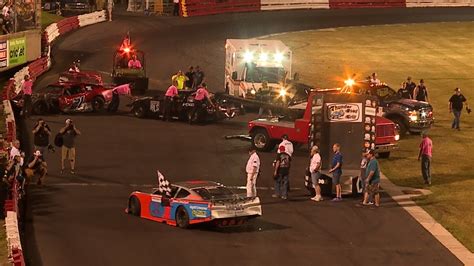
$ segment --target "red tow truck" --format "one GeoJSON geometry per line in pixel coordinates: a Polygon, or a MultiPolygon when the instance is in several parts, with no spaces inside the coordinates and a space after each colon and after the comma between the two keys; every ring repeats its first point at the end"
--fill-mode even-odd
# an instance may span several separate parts
{"type": "MultiPolygon", "coordinates": [[[[288,135],[289,140],[296,145],[301,144],[308,144],[313,133],[311,129],[312,125],[318,127],[318,122],[313,119],[314,112],[317,107],[314,103],[318,94],[323,95],[331,94],[332,99],[338,99],[340,93],[317,91],[313,91],[308,94],[308,100],[288,107],[288,111],[284,116],[253,120],[248,123],[249,133],[253,146],[260,151],[269,151],[273,149],[276,144],[280,142],[283,135],[288,135]]],[[[393,122],[383,117],[376,116],[376,108],[372,106],[365,108],[367,115],[371,115],[372,118],[366,118],[364,112],[364,119],[371,119],[375,128],[363,122],[359,126],[360,133],[366,129],[370,129],[372,134],[363,133],[364,141],[353,140],[358,144],[363,145],[367,148],[375,149],[379,157],[386,158],[390,157],[390,152],[398,147],[397,142],[399,139],[399,135],[393,122]]],[[[339,135],[335,130],[331,133],[325,132],[324,134],[339,135]]],[[[356,131],[354,124],[347,131],[356,131]]],[[[331,124],[326,124],[320,123],[320,125],[330,127],[331,124]]],[[[341,136],[342,139],[353,137],[352,136],[341,136]]],[[[359,152],[363,146],[358,146],[359,152]]],[[[344,103],[344,98],[340,100],[344,103]]]]}

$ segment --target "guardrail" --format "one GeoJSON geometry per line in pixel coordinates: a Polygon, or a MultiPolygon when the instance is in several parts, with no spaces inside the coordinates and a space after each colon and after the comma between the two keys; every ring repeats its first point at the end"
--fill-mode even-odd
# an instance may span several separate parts
{"type": "Polygon", "coordinates": [[[244,12],[261,11],[261,0],[181,0],[181,13],[183,17],[194,16],[200,16],[217,14],[235,12],[244,12]]]}
{"type": "MultiPolygon", "coordinates": [[[[51,45],[58,37],[78,28],[101,22],[106,21],[106,15],[105,10],[64,19],[47,27],[43,33],[43,57],[32,62],[18,71],[6,84],[2,96],[7,128],[6,141],[10,143],[17,139],[16,130],[16,124],[10,100],[20,92],[21,88],[21,82],[27,74],[34,80],[49,69],[51,65],[50,55],[51,49],[51,45]]],[[[14,176],[4,207],[5,211],[5,223],[9,256],[13,266],[24,266],[25,262],[21,242],[19,231],[18,222],[21,218],[18,204],[22,194],[18,192],[21,185],[14,176]]]]}

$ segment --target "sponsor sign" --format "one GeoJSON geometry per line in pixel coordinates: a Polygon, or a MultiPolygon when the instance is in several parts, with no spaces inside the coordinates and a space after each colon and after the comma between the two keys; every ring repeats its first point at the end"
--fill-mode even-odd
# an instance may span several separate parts
{"type": "Polygon", "coordinates": [[[8,66],[8,57],[7,40],[2,40],[4,41],[0,41],[0,68],[4,68],[8,66]]]}
{"type": "Polygon", "coordinates": [[[326,103],[325,106],[326,115],[325,116],[325,122],[362,122],[362,103],[326,103]]]}
{"type": "Polygon", "coordinates": [[[7,65],[10,66],[20,65],[21,64],[26,63],[26,37],[22,37],[20,38],[12,39],[8,40],[8,61],[7,65]]]}
{"type": "Polygon", "coordinates": [[[370,107],[366,107],[365,110],[365,114],[369,116],[376,116],[376,108],[370,107]]]}

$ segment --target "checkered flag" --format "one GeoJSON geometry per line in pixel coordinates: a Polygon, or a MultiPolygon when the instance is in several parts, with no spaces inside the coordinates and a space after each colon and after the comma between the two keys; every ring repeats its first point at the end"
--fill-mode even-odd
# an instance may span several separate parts
{"type": "Polygon", "coordinates": [[[162,195],[163,194],[165,193],[168,197],[171,197],[171,187],[169,182],[157,169],[158,183],[158,189],[162,195]]]}

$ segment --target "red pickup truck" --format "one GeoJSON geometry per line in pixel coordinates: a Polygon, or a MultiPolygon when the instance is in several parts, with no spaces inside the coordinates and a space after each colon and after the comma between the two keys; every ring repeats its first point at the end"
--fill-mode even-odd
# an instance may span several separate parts
{"type": "MultiPolygon", "coordinates": [[[[308,101],[293,105],[288,108],[288,112],[282,117],[274,117],[270,118],[253,120],[248,123],[249,131],[253,146],[260,151],[268,151],[273,149],[276,144],[280,142],[283,135],[288,135],[289,140],[293,142],[295,145],[308,143],[310,132],[310,124],[312,117],[312,105],[307,103],[312,103],[315,96],[315,91],[308,94],[308,101]]],[[[399,136],[394,123],[386,118],[377,116],[375,122],[376,126],[375,141],[375,149],[381,158],[388,158],[391,151],[398,147],[397,143],[399,136]]]]}

